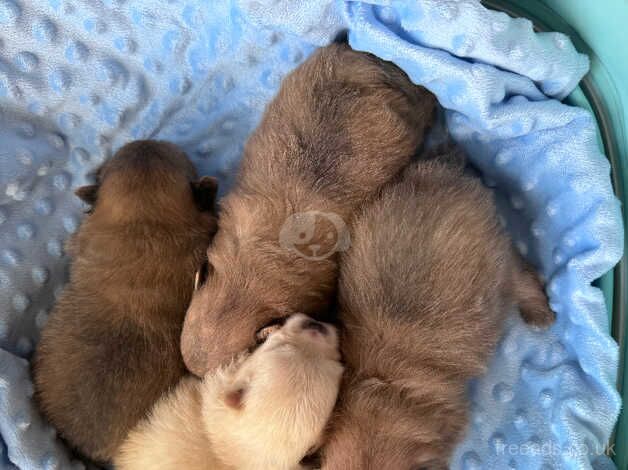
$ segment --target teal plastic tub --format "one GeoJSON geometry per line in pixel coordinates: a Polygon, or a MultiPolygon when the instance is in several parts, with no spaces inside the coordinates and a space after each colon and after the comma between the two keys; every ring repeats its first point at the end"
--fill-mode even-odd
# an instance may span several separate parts
{"type": "MultiPolygon", "coordinates": [[[[628,226],[627,212],[628,196],[626,192],[628,184],[628,27],[628,1],[622,0],[483,0],[484,5],[492,9],[503,11],[514,17],[525,17],[531,20],[539,31],[560,31],[570,36],[577,49],[591,57],[591,69],[580,85],[565,101],[592,110],[598,122],[600,145],[611,163],[613,184],[616,195],[622,203],[624,226],[628,226]]],[[[628,266],[626,258],[627,247],[625,238],[624,256],[615,268],[596,282],[606,296],[612,335],[620,345],[620,362],[617,387],[623,398],[624,407],[628,404],[628,334],[627,319],[628,297],[628,266]]],[[[628,411],[624,408],[608,449],[620,470],[628,470],[628,411]]]]}

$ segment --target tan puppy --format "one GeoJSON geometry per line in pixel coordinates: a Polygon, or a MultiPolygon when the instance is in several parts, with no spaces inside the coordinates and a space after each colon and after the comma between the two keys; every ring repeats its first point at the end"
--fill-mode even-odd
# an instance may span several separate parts
{"type": "Polygon", "coordinates": [[[211,178],[197,179],[196,172],[184,153],[174,145],[163,142],[137,141],[125,146],[99,169],[96,185],[79,188],[77,194],[92,205],[92,209],[66,247],[71,258],[70,280],[49,319],[37,348],[33,369],[37,400],[43,413],[69,443],[84,455],[99,461],[109,460],[128,432],[146,413],[163,393],[179,382],[185,371],[179,348],[180,334],[184,315],[192,293],[194,272],[201,260],[216,228],[213,206],[217,183],[211,178]]]}
{"type": "Polygon", "coordinates": [[[353,51],[346,45],[335,44],[321,49],[285,79],[277,96],[269,105],[261,123],[247,143],[236,185],[222,202],[219,229],[212,249],[208,250],[209,266],[200,280],[207,282],[195,295],[186,316],[182,339],[182,353],[188,368],[199,377],[227,362],[237,353],[254,345],[256,332],[274,320],[298,311],[319,318],[333,300],[337,278],[337,252],[349,246],[345,227],[357,206],[370,197],[406,165],[421,142],[426,127],[432,119],[436,99],[424,89],[413,85],[400,69],[371,55],[353,51]]]}
{"type": "Polygon", "coordinates": [[[325,426],[334,406],[343,369],[339,362],[338,343],[335,327],[317,322],[301,313],[290,317],[282,328],[272,332],[264,344],[249,356],[245,356],[231,365],[207,376],[202,382],[192,377],[185,378],[171,395],[161,400],[155,407],[149,420],[142,422],[128,437],[115,460],[116,468],[122,470],[291,470],[301,468],[299,462],[309,451],[318,447],[325,426]]]}
{"type": "Polygon", "coordinates": [[[340,319],[344,326],[340,346],[347,366],[347,378],[340,395],[337,415],[332,420],[329,444],[323,448],[323,469],[346,470],[382,470],[446,469],[450,455],[467,424],[468,402],[465,391],[467,380],[483,373],[501,333],[502,321],[511,307],[517,303],[525,320],[536,325],[548,325],[554,318],[537,277],[513,251],[509,238],[500,227],[491,194],[476,178],[463,175],[461,164],[443,155],[440,159],[411,164],[399,182],[384,189],[378,199],[366,208],[353,225],[353,245],[342,259],[339,289],[340,319]]]}

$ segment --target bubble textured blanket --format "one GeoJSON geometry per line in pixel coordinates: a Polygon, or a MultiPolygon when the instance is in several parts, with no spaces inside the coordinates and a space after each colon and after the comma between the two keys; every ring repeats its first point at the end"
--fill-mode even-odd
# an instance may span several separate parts
{"type": "Polygon", "coordinates": [[[513,315],[487,375],[471,384],[472,417],[468,432],[452,459],[452,468],[476,469],[607,468],[613,465],[602,454],[621,404],[614,388],[618,349],[607,333],[607,317],[602,293],[589,284],[617,263],[623,246],[619,206],[612,192],[607,161],[597,147],[595,122],[588,112],[559,103],[587,72],[588,62],[561,33],[535,34],[529,22],[488,10],[475,1],[424,0],[355,2],[268,0],[97,0],[0,0],[0,313],[0,460],[2,468],[41,469],[82,468],[35,410],[28,363],[42,326],[68,275],[63,242],[78,227],[83,213],[71,189],[85,182],[85,174],[126,141],[140,137],[172,140],[188,151],[202,173],[218,175],[227,187],[244,143],[286,73],[298,65],[315,47],[329,42],[347,28],[351,45],[397,63],[413,80],[434,92],[445,109],[449,133],[466,149],[487,185],[495,188],[505,221],[519,250],[539,267],[547,281],[549,298],[559,320],[549,332],[532,331],[513,315]]]}

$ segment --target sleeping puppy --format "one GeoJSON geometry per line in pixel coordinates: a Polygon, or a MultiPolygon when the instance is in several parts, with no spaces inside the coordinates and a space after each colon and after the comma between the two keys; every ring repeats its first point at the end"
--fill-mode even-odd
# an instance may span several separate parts
{"type": "Polygon", "coordinates": [[[256,332],[267,325],[294,312],[301,312],[320,318],[334,299],[337,279],[337,253],[348,246],[346,225],[356,208],[396,175],[410,161],[433,117],[436,99],[424,89],[413,85],[400,69],[371,55],[354,51],[345,45],[335,44],[319,50],[285,79],[277,96],[268,106],[262,121],[247,143],[235,187],[222,201],[219,229],[200,277],[200,288],[195,294],[186,317],[182,337],[182,353],[188,369],[199,377],[232,359],[233,355],[254,345],[256,332]]]}
{"type": "Polygon", "coordinates": [[[341,337],[341,349],[347,368],[336,414],[332,419],[329,443],[322,449],[323,469],[354,470],[376,470],[387,468],[398,470],[446,469],[450,455],[465,429],[468,412],[466,385],[469,379],[482,374],[500,336],[504,316],[517,304],[525,321],[543,327],[554,321],[537,275],[513,251],[509,238],[500,227],[491,193],[474,177],[463,175],[463,165],[447,155],[433,160],[423,160],[408,167],[400,181],[385,188],[374,202],[367,206],[352,226],[353,245],[342,258],[339,286],[339,315],[344,327],[341,337]]]}
{"type": "Polygon", "coordinates": [[[198,179],[194,168],[184,153],[173,144],[151,141],[136,141],[123,147],[98,170],[97,184],[79,188],[76,194],[92,206],[80,229],[69,241],[67,250],[72,259],[69,282],[53,311],[44,330],[33,362],[36,397],[43,413],[67,441],[81,453],[97,461],[109,461],[130,429],[141,419],[163,393],[179,382],[185,371],[179,346],[183,318],[193,290],[193,276],[216,229],[214,202],[216,183],[213,178],[198,179]]]}
{"type": "Polygon", "coordinates": [[[157,403],[149,419],[140,423],[128,436],[115,460],[116,468],[120,470],[257,470],[291,470],[303,468],[299,463],[306,454],[319,446],[323,430],[334,406],[343,369],[339,361],[337,333],[334,327],[314,320],[302,314],[297,314],[290,317],[282,328],[269,333],[265,343],[249,356],[243,356],[228,366],[208,375],[202,382],[194,377],[184,378],[174,392],[157,403]]]}

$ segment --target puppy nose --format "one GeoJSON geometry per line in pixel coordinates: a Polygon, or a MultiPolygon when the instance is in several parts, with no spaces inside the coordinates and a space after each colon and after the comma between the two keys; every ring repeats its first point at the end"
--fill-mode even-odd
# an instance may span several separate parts
{"type": "Polygon", "coordinates": [[[313,330],[318,332],[323,335],[327,335],[328,331],[327,327],[322,323],[312,319],[308,318],[303,321],[301,325],[302,329],[307,330],[313,330]]]}

